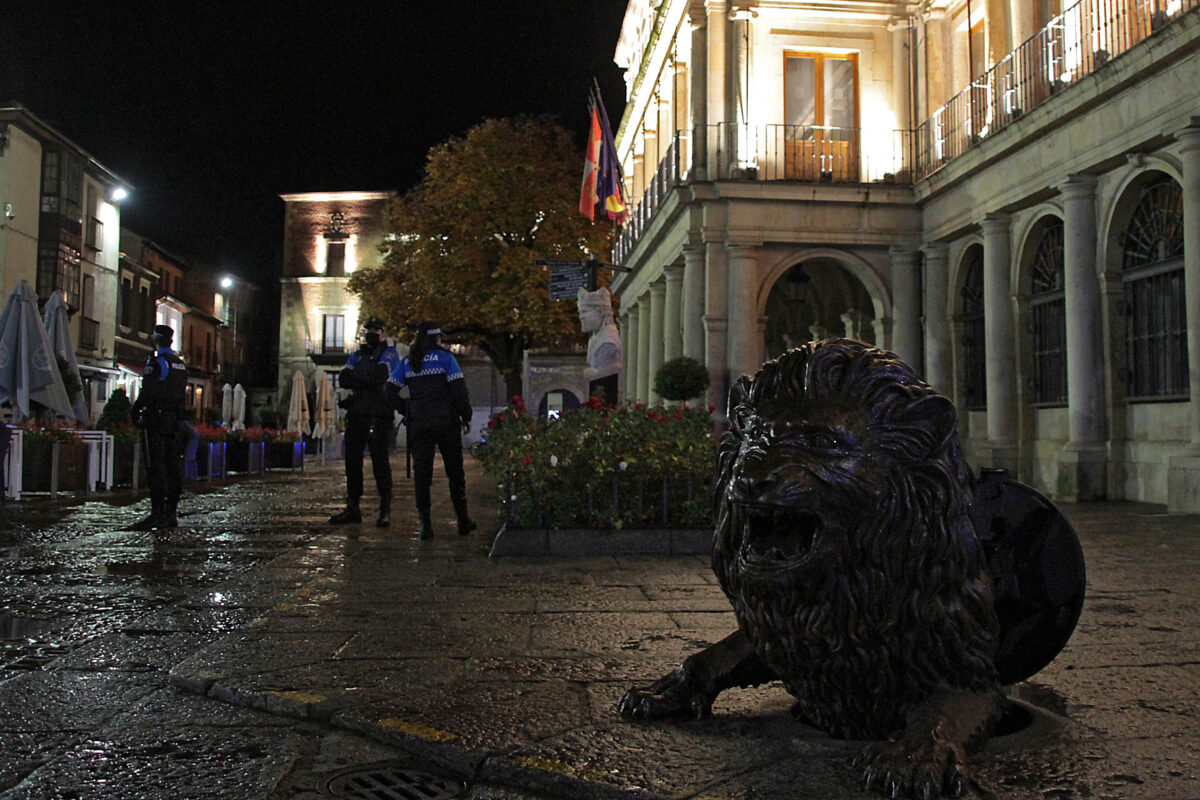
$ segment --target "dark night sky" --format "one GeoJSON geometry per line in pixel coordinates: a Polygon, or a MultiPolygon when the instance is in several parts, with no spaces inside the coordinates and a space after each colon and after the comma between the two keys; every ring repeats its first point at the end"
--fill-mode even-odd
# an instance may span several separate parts
{"type": "Polygon", "coordinates": [[[427,149],[487,118],[551,112],[579,136],[581,174],[588,88],[594,76],[600,82],[614,126],[619,122],[624,96],[623,77],[612,61],[626,0],[452,0],[309,3],[73,2],[13,3],[0,23],[0,103],[17,100],[134,186],[134,192],[123,205],[123,224],[198,265],[227,270],[264,284],[276,276],[282,235],[282,192],[408,189],[419,179],[427,149]]]}

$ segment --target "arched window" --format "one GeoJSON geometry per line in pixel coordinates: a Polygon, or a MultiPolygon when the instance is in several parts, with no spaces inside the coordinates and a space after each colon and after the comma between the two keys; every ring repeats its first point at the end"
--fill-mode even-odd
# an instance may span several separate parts
{"type": "Polygon", "coordinates": [[[1123,237],[1123,290],[1126,321],[1126,400],[1187,396],[1188,382],[1183,254],[1182,188],[1170,177],[1164,176],[1159,180],[1144,187],[1123,237]]]}
{"type": "Polygon", "coordinates": [[[962,309],[961,313],[964,380],[964,405],[967,410],[981,410],[986,408],[986,365],[983,275],[983,252],[981,246],[975,245],[970,248],[964,260],[964,278],[961,288],[962,309]]]}
{"type": "Polygon", "coordinates": [[[1060,220],[1043,228],[1031,266],[1031,310],[1033,326],[1034,380],[1033,401],[1038,404],[1061,405],[1067,401],[1067,373],[1063,243],[1064,228],[1060,220]]]}

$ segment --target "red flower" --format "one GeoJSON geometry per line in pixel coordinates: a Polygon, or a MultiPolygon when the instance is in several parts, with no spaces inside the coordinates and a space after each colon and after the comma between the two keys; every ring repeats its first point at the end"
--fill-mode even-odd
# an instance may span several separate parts
{"type": "Polygon", "coordinates": [[[598,396],[591,396],[586,403],[586,407],[593,410],[600,410],[603,406],[603,401],[598,396]]]}
{"type": "Polygon", "coordinates": [[[683,415],[682,411],[681,411],[676,410],[674,414],[674,419],[678,420],[682,420],[683,419],[683,415]]]}
{"type": "Polygon", "coordinates": [[[715,406],[710,404],[707,409],[708,413],[712,414],[716,409],[716,407],[715,406]]]}
{"type": "Polygon", "coordinates": [[[527,455],[522,458],[522,464],[526,467],[530,466],[532,461],[532,457],[527,455]]]}
{"type": "Polygon", "coordinates": [[[642,403],[639,402],[634,404],[636,405],[634,406],[635,410],[639,410],[643,407],[642,403]]]}

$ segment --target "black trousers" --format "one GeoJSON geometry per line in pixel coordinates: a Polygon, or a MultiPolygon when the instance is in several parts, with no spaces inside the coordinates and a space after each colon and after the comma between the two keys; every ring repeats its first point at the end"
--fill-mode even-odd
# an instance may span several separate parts
{"type": "Polygon", "coordinates": [[[171,415],[151,415],[145,430],[145,440],[147,467],[147,481],[150,491],[151,499],[153,504],[178,503],[181,494],[185,443],[178,421],[171,415]]]}
{"type": "Polygon", "coordinates": [[[431,506],[431,491],[435,448],[441,451],[445,472],[448,479],[451,498],[457,510],[465,496],[465,480],[460,427],[455,424],[434,427],[410,427],[408,445],[412,452],[415,498],[417,511],[428,511],[431,506]]]}
{"type": "Polygon", "coordinates": [[[348,499],[355,503],[363,495],[363,459],[365,450],[369,450],[376,487],[381,497],[390,497],[393,482],[389,456],[389,447],[392,430],[392,419],[385,417],[373,417],[350,415],[346,418],[345,437],[345,466],[348,499]]]}

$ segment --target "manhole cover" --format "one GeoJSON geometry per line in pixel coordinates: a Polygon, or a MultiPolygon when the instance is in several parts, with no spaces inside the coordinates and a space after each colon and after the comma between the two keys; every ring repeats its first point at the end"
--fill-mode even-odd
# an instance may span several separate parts
{"type": "Polygon", "coordinates": [[[450,800],[459,796],[467,787],[462,781],[436,775],[407,766],[394,764],[376,764],[341,771],[328,778],[322,788],[328,796],[345,800],[450,800]]]}

